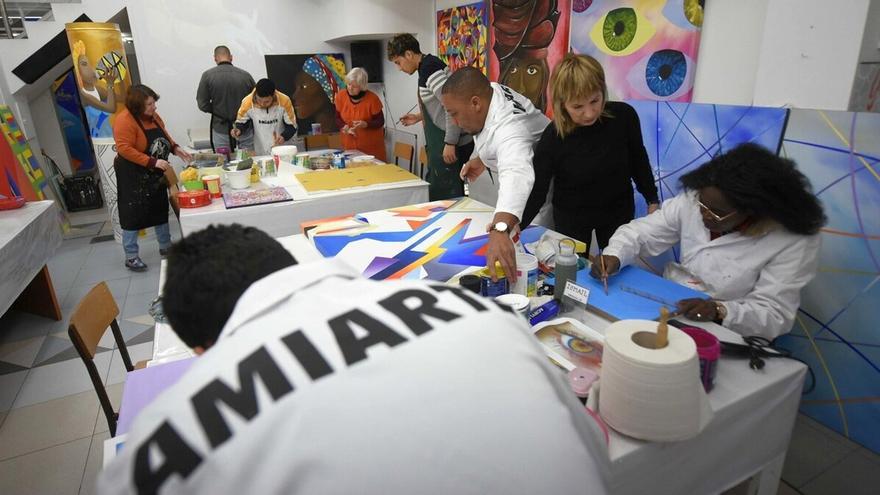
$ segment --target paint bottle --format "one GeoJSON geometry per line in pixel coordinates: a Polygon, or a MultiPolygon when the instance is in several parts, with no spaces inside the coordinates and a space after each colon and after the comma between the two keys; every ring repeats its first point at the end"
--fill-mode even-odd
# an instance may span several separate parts
{"type": "Polygon", "coordinates": [[[559,241],[558,245],[559,251],[556,256],[554,274],[555,279],[554,286],[554,299],[562,301],[566,284],[568,280],[576,281],[578,257],[575,253],[575,241],[569,238],[564,238],[559,241]]]}

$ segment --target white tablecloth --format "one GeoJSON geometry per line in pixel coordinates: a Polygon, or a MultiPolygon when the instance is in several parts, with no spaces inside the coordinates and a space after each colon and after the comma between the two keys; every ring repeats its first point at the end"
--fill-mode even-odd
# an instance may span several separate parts
{"type": "MultiPolygon", "coordinates": [[[[716,384],[709,397],[714,416],[707,428],[696,437],[687,441],[666,443],[640,441],[610,430],[609,445],[597,433],[594,452],[608,452],[601,462],[610,492],[616,494],[702,494],[719,493],[756,474],[755,482],[756,494],[775,495],[797,410],[806,369],[802,363],[785,359],[769,359],[762,371],[750,370],[747,360],[722,357],[718,365],[716,384]]],[[[179,341],[167,325],[157,325],[153,359],[161,362],[192,356],[191,351],[179,341]]],[[[301,263],[321,258],[320,254],[302,234],[278,239],[301,263]]],[[[724,341],[742,342],[737,334],[714,323],[689,322],[710,331],[724,341]]],[[[595,314],[584,311],[578,313],[579,319],[602,334],[611,322],[595,314]]]]}
{"type": "Polygon", "coordinates": [[[198,208],[181,208],[180,223],[184,235],[200,230],[211,224],[227,224],[236,223],[259,228],[275,238],[301,233],[300,224],[307,221],[420,203],[428,201],[428,183],[420,180],[317,193],[307,193],[300,183],[293,177],[291,164],[283,164],[278,177],[264,178],[266,185],[285,187],[295,201],[243,207],[227,210],[222,199],[215,199],[210,206],[198,208]]]}
{"type": "Polygon", "coordinates": [[[0,275],[0,315],[3,315],[54,254],[62,241],[62,236],[57,209],[53,201],[36,201],[27,203],[20,209],[0,211],[0,275]]]}

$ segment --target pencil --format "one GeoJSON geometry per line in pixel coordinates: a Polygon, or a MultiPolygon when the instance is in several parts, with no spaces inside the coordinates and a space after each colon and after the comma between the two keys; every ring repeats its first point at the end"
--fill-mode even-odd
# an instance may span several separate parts
{"type": "Polygon", "coordinates": [[[605,295],[609,295],[608,294],[607,273],[605,267],[604,258],[600,250],[599,254],[600,266],[602,272],[602,276],[604,291],[605,295]]]}

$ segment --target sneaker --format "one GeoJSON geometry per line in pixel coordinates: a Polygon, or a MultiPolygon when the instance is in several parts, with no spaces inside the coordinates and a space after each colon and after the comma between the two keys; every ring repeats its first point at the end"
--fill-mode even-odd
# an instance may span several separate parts
{"type": "Polygon", "coordinates": [[[137,272],[142,272],[147,270],[147,265],[138,257],[133,258],[125,260],[125,266],[130,270],[137,272]]]}

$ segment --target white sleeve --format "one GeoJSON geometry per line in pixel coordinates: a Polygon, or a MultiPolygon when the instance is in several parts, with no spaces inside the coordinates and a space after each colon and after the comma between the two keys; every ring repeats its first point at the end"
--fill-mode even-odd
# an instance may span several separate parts
{"type": "Polygon", "coordinates": [[[499,187],[495,212],[505,212],[515,215],[520,221],[534,182],[534,170],[532,165],[534,140],[524,127],[517,125],[504,130],[500,129],[494,135],[497,142],[493,143],[497,150],[497,164],[499,187]]]}
{"type": "Polygon", "coordinates": [[[800,290],[815,277],[818,264],[818,253],[821,246],[821,239],[819,235],[807,236],[783,250],[762,269],[754,289],[742,299],[721,302],[727,310],[727,315],[721,324],[743,335],[759,335],[771,340],[790,331],[800,304],[800,290]]]}
{"type": "Polygon", "coordinates": [[[633,263],[640,253],[644,252],[650,256],[659,255],[679,242],[681,238],[681,230],[682,216],[684,209],[692,207],[686,192],[665,201],[660,209],[649,215],[633,220],[617,229],[611,238],[603,254],[614,256],[618,258],[622,267],[633,263]]]}

